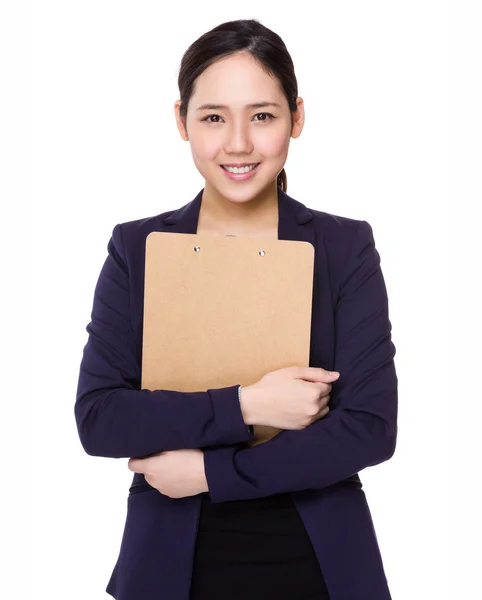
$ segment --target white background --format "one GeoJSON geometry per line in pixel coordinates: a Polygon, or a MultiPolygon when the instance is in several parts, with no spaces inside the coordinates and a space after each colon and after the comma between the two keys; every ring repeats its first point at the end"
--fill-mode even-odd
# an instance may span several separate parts
{"type": "Polygon", "coordinates": [[[445,1],[328,1],[313,3],[243,2],[241,11],[231,3],[211,3],[109,0],[45,1],[4,6],[2,19],[2,185],[4,306],[4,326],[12,341],[5,343],[5,407],[17,411],[3,420],[4,478],[2,539],[8,554],[0,585],[2,598],[93,600],[109,598],[104,590],[117,557],[125,518],[127,492],[132,476],[126,460],[89,457],[81,447],[73,415],[77,378],[97,278],[107,253],[107,242],[116,223],[158,214],[186,204],[205,184],[175,126],[173,103],[178,98],[177,75],[182,54],[196,38],[222,21],[255,17],[282,36],[294,61],[300,94],[305,100],[306,120],[302,135],[291,143],[287,164],[288,194],[314,209],[368,221],[372,226],[388,291],[399,386],[399,436],[394,458],[360,474],[372,513],[393,600],[479,598],[480,545],[471,546],[480,534],[479,468],[480,385],[462,387],[481,360],[476,329],[481,299],[469,287],[480,278],[480,266],[468,266],[468,259],[480,257],[478,211],[481,158],[480,127],[481,86],[476,35],[480,35],[480,16],[462,1],[449,13],[445,1]],[[449,341],[448,303],[451,290],[459,311],[451,345],[449,341]],[[30,365],[24,351],[32,340],[30,365]],[[448,108],[457,112],[449,127],[448,108]],[[454,501],[449,514],[449,490],[454,501]]]}

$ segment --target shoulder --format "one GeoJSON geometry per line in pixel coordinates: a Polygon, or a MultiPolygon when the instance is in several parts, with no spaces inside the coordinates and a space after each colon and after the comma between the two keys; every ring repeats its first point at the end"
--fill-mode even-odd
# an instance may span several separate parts
{"type": "Polygon", "coordinates": [[[309,211],[312,213],[315,226],[317,230],[322,232],[325,237],[333,241],[347,241],[353,236],[358,234],[359,230],[366,231],[372,228],[366,220],[358,219],[314,209],[309,207],[309,211]]]}
{"type": "Polygon", "coordinates": [[[347,258],[351,252],[356,252],[356,248],[360,246],[374,245],[373,229],[371,225],[368,221],[309,208],[313,216],[313,225],[318,237],[322,239],[328,253],[335,257],[341,258],[343,257],[347,258]]]}
{"type": "Polygon", "coordinates": [[[340,291],[346,281],[356,282],[368,277],[381,269],[381,258],[375,242],[372,226],[367,220],[334,214],[309,208],[312,215],[312,227],[315,231],[316,249],[320,263],[326,267],[334,290],[340,291]]]}
{"type": "Polygon", "coordinates": [[[113,228],[110,242],[120,254],[129,255],[133,253],[144,251],[146,237],[153,231],[163,231],[165,228],[163,220],[173,213],[175,209],[155,215],[118,223],[113,228]]]}
{"type": "Polygon", "coordinates": [[[162,231],[164,228],[164,220],[176,210],[174,209],[153,216],[149,216],[139,219],[122,222],[117,225],[122,231],[123,237],[130,240],[138,238],[143,238],[153,231],[162,231]]]}

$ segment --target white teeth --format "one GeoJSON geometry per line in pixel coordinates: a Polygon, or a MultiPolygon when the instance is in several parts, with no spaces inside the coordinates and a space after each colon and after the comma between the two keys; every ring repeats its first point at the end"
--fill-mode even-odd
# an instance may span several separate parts
{"type": "Polygon", "coordinates": [[[257,165],[258,164],[254,164],[254,165],[239,168],[235,167],[223,166],[224,169],[230,172],[239,174],[241,173],[245,173],[254,169],[257,165]]]}

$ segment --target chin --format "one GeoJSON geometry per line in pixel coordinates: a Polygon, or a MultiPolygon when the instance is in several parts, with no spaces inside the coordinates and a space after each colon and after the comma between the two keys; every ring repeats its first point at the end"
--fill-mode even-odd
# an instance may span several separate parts
{"type": "Polygon", "coordinates": [[[248,202],[252,200],[259,195],[265,190],[265,186],[253,185],[251,186],[244,186],[243,189],[233,189],[228,186],[223,186],[223,189],[218,190],[221,195],[225,198],[235,203],[241,203],[248,202]]]}
{"type": "Polygon", "coordinates": [[[215,184],[210,183],[210,186],[216,189],[222,196],[235,202],[241,202],[248,201],[263,193],[272,186],[276,188],[276,177],[275,176],[267,181],[265,180],[257,180],[241,182],[227,181],[216,182],[215,184]]]}

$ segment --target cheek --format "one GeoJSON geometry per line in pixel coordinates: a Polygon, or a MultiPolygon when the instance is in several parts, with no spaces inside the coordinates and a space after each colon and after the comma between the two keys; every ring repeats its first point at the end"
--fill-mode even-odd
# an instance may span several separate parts
{"type": "Polygon", "coordinates": [[[194,159],[200,161],[213,160],[219,152],[219,146],[205,141],[198,143],[191,143],[191,151],[194,159]]]}
{"type": "Polygon", "coordinates": [[[256,149],[265,159],[286,157],[289,148],[290,136],[290,131],[284,123],[280,123],[273,126],[267,127],[265,131],[259,131],[259,135],[253,136],[253,143],[256,149]]]}
{"type": "Polygon", "coordinates": [[[220,146],[219,140],[215,136],[203,135],[202,129],[200,132],[197,128],[191,131],[190,136],[190,145],[193,158],[200,161],[207,160],[211,160],[215,158],[219,152],[220,146]]]}
{"type": "Polygon", "coordinates": [[[289,145],[289,137],[284,134],[265,136],[255,144],[257,150],[265,159],[270,158],[279,158],[287,156],[289,145]]]}

